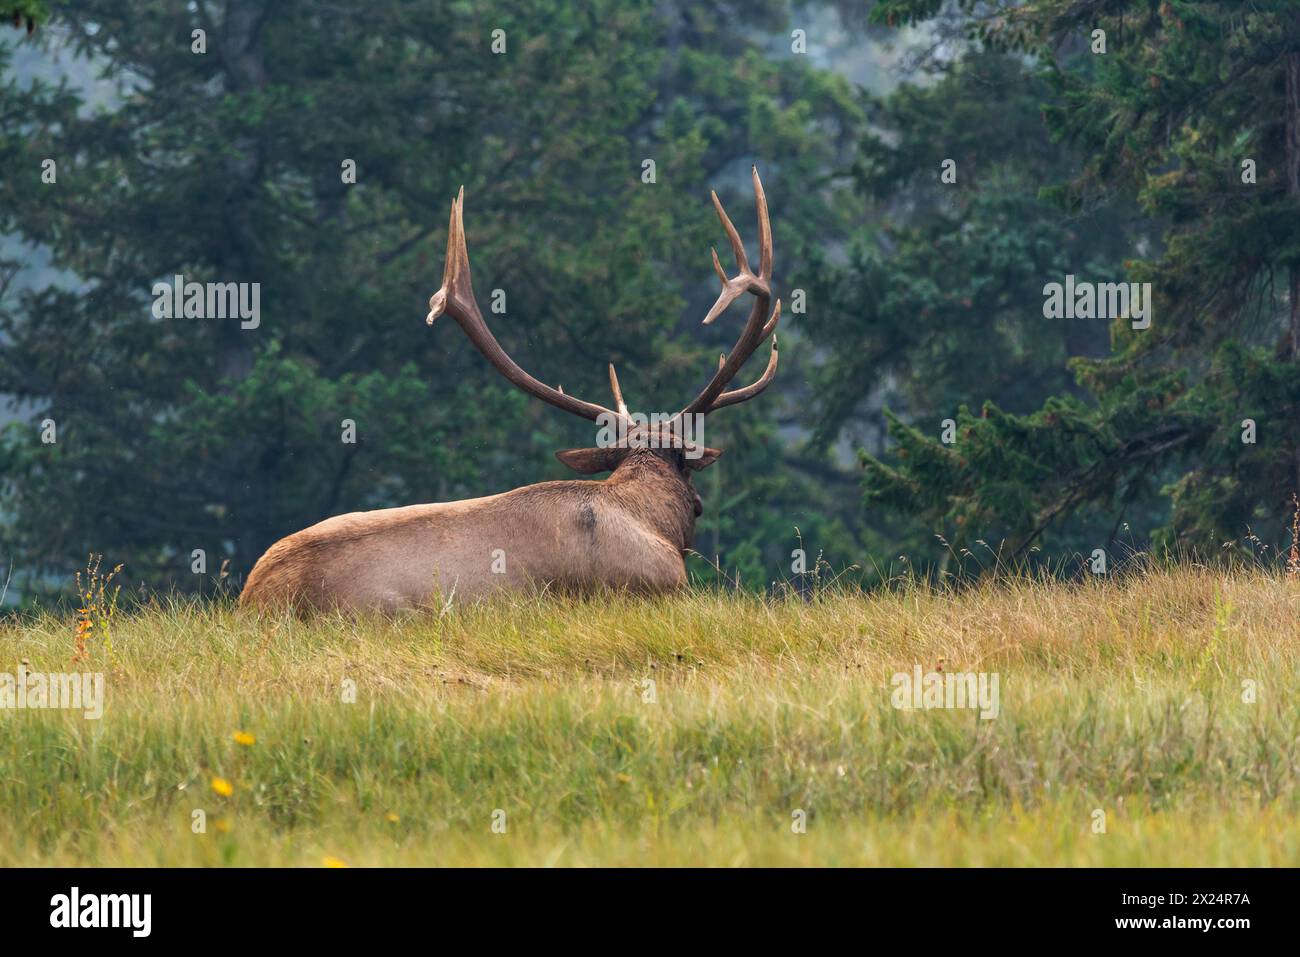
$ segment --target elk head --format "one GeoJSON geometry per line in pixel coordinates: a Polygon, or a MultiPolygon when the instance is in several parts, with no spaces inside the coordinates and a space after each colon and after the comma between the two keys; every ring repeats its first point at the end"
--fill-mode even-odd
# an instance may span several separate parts
{"type": "MultiPolygon", "coordinates": [[[[608,368],[615,409],[582,400],[544,384],[519,367],[501,347],[479,311],[473,292],[463,223],[464,187],[452,205],[442,287],[430,298],[429,325],[444,312],[452,316],[483,356],[511,383],[544,402],[598,424],[612,438],[593,447],[558,451],[557,459],[581,474],[615,472],[653,457],[670,467],[690,489],[690,474],[711,465],[723,452],[697,444],[687,423],[724,407],[743,402],[761,393],[774,379],[778,361],[776,329],[781,309],[780,299],[771,304],[772,237],[765,194],[756,168],[751,169],[758,216],[759,267],[756,273],[750,266],[741,238],[714,191],[710,196],[728,238],[736,263],[736,276],[727,276],[714,250],[711,258],[723,288],[702,322],[710,325],[736,300],[747,293],[755,298],[750,314],[731,352],[720,355],[717,369],[704,389],[677,414],[659,422],[629,413],[612,363],[608,368]],[[728,390],[728,385],[761,343],[771,336],[771,351],[766,369],[758,379],[746,387],[728,390]]],[[[701,512],[700,500],[691,488],[696,516],[701,512]]]]}

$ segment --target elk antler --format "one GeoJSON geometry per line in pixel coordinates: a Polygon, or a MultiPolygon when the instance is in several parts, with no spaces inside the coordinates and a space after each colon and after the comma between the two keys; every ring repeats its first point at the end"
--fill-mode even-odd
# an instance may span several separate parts
{"type": "Polygon", "coordinates": [[[765,322],[771,300],[772,237],[765,194],[756,167],[752,167],[752,178],[758,215],[760,263],[757,275],[751,269],[740,237],[714,191],[711,195],[713,203],[730,242],[738,271],[734,278],[728,278],[719,261],[716,251],[712,251],[713,265],[722,283],[722,292],[702,322],[709,325],[743,294],[748,293],[756,297],[749,317],[731,353],[720,358],[718,369],[704,390],[678,414],[706,413],[749,399],[763,391],[774,378],[778,360],[775,330],[780,317],[781,303],[777,300],[770,316],[765,322]],[[772,338],[772,348],[767,368],[757,381],[740,389],[723,391],[757,348],[770,334],[772,338]]]}
{"type": "Polygon", "coordinates": [[[542,383],[518,366],[503,349],[490,330],[479,310],[473,293],[468,255],[463,224],[464,186],[452,204],[442,287],[431,297],[426,321],[429,325],[444,312],[450,315],[461,327],[473,344],[504,377],[520,389],[556,407],[595,422],[601,415],[626,416],[625,410],[611,366],[611,380],[619,407],[619,412],[575,398],[542,383]]]}
{"type": "MultiPolygon", "coordinates": [[[[739,235],[714,191],[711,198],[730,243],[737,266],[737,276],[729,278],[712,250],[713,265],[722,283],[722,292],[702,322],[709,325],[737,299],[747,293],[756,297],[751,312],[732,351],[720,357],[717,371],[701,393],[677,415],[706,413],[753,398],[764,390],[774,378],[778,362],[776,330],[782,307],[779,298],[765,322],[771,300],[772,239],[766,199],[756,166],[752,173],[759,225],[760,263],[758,274],[752,271],[739,235]],[[727,386],[764,339],[773,338],[769,361],[763,374],[749,386],[725,392],[727,386]]],[[[463,185],[451,209],[443,285],[430,299],[429,324],[445,311],[459,324],[474,345],[503,376],[518,388],[556,407],[595,422],[604,414],[626,420],[630,419],[612,363],[609,368],[610,384],[618,411],[584,401],[543,384],[517,365],[506,353],[488,327],[474,298],[463,222],[464,190],[463,185]]]]}

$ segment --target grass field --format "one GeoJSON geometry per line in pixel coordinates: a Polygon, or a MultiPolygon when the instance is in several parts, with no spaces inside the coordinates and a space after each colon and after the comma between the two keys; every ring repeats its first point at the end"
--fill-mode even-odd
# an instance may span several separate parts
{"type": "Polygon", "coordinates": [[[1074,585],[1019,580],[955,593],[912,586],[886,592],[772,600],[711,591],[664,600],[521,600],[393,621],[262,619],[221,606],[180,605],[118,614],[109,647],[92,633],[85,662],[73,663],[76,618],[51,615],[0,624],[0,671],[104,671],[107,692],[101,721],[58,710],[0,710],[0,865],[387,865],[738,865],[1298,865],[1300,855],[1300,578],[1184,567],[1074,585]],[[998,674],[1001,713],[983,721],[971,710],[898,710],[891,703],[891,675],[916,667],[998,674]]]}

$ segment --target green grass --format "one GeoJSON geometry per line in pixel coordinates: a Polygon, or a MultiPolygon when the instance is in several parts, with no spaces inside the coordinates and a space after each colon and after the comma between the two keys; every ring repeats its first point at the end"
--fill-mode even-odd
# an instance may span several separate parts
{"type": "Polygon", "coordinates": [[[75,620],[53,615],[0,625],[0,671],[103,670],[107,681],[106,713],[98,722],[60,711],[0,711],[0,864],[193,865],[445,864],[1300,865],[1300,580],[1260,573],[1181,568],[1076,585],[1020,580],[956,593],[913,586],[869,595],[841,593],[806,602],[707,592],[667,599],[524,599],[397,620],[298,621],[185,604],[118,615],[110,653],[92,638],[89,663],[73,664],[75,620]],[[944,668],[1000,675],[1001,716],[982,722],[970,711],[899,711],[890,704],[893,672],[944,668]],[[193,811],[206,814],[206,833],[192,832],[193,811]],[[1241,700],[1246,679],[1256,682],[1256,703],[1241,700]],[[807,813],[806,834],[791,830],[797,810],[807,813]],[[229,797],[212,790],[214,777],[232,783],[229,797]],[[343,702],[345,682],[356,682],[356,703],[343,702]],[[492,832],[497,810],[505,812],[505,833],[492,832]],[[1098,810],[1105,813],[1105,834],[1092,831],[1098,810]],[[236,730],[256,736],[252,746],[235,742],[236,730]]]}

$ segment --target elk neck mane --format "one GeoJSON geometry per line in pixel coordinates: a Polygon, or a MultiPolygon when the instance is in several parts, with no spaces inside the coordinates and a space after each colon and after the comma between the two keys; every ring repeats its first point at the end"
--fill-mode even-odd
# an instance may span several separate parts
{"type": "Polygon", "coordinates": [[[569,496],[576,490],[583,496],[578,519],[594,536],[599,522],[596,501],[612,504],[620,512],[639,521],[682,550],[692,548],[695,523],[693,491],[687,481],[675,467],[648,448],[629,453],[616,469],[604,480],[563,480],[522,487],[507,494],[517,505],[528,508],[567,507],[572,501],[569,496]]]}
{"type": "Polygon", "coordinates": [[[603,484],[605,492],[617,501],[623,509],[639,518],[660,533],[665,539],[685,551],[693,545],[695,518],[693,493],[687,481],[677,469],[652,451],[638,450],[628,455],[620,465],[603,484]]]}

